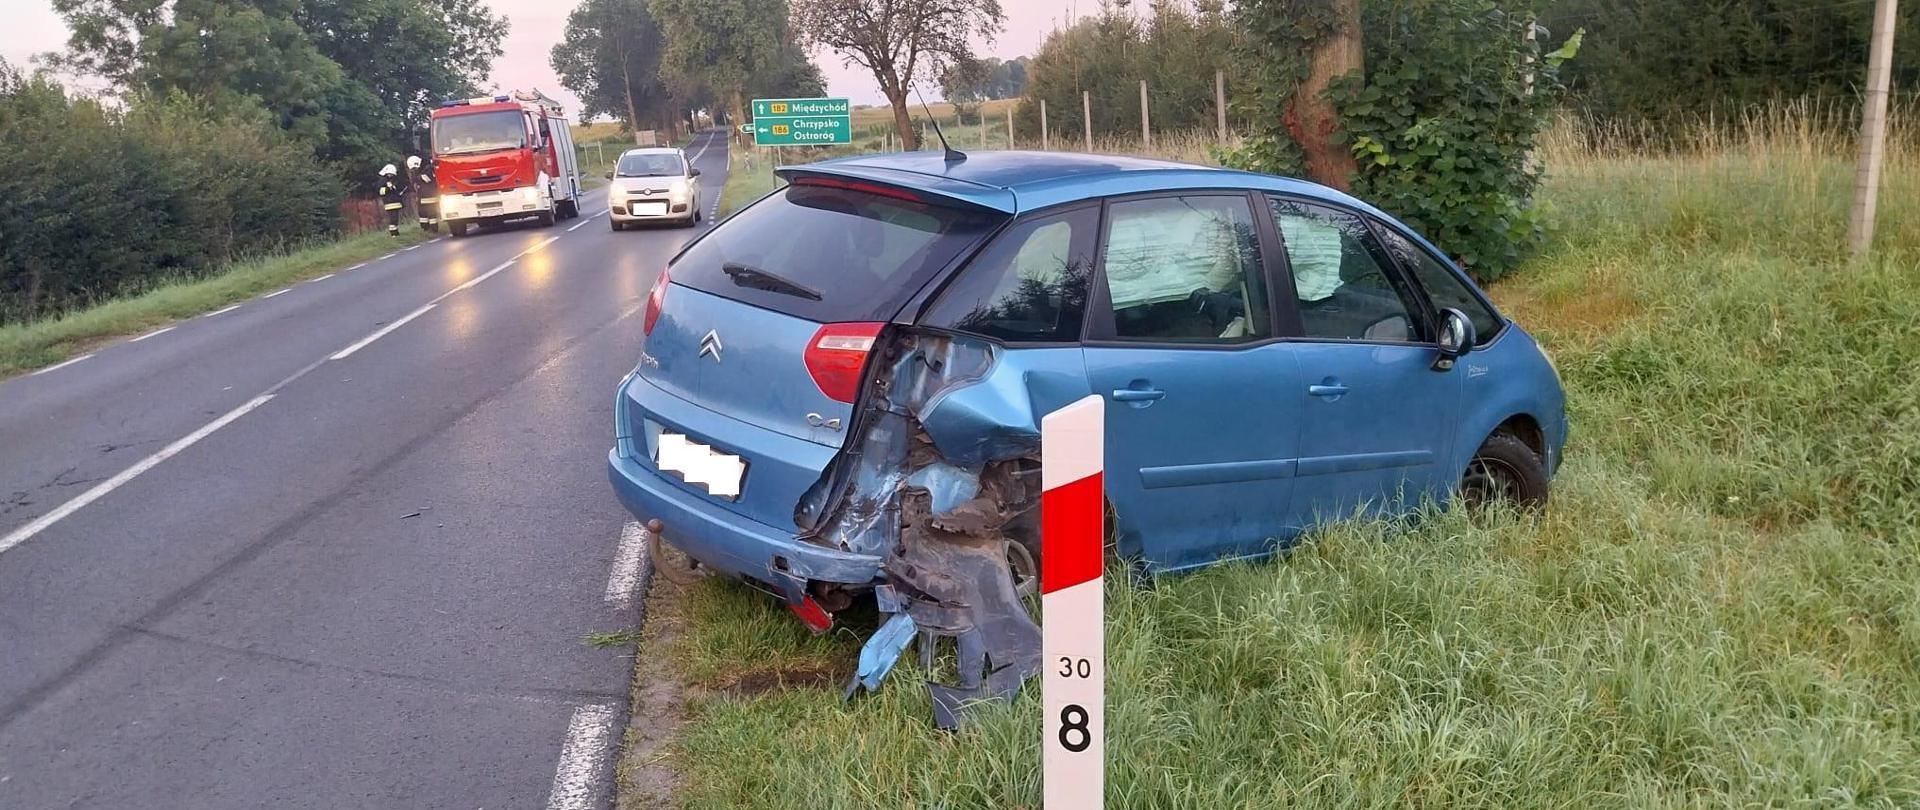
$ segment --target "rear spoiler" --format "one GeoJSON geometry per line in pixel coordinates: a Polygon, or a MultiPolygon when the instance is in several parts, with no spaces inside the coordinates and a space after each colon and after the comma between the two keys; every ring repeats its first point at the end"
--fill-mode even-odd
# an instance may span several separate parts
{"type": "Polygon", "coordinates": [[[1011,190],[953,178],[888,168],[852,165],[817,165],[776,168],[775,174],[790,184],[807,183],[868,191],[885,195],[901,196],[926,202],[974,208],[1011,215],[1018,211],[1017,199],[1011,190]]]}

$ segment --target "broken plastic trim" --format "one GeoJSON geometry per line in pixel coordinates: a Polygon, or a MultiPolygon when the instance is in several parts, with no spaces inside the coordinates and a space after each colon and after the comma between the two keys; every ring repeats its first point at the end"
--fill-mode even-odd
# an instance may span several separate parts
{"type": "Polygon", "coordinates": [[[1019,588],[1037,569],[1038,426],[955,408],[952,414],[934,412],[951,393],[984,380],[995,363],[997,348],[987,342],[907,330],[884,337],[870,366],[873,370],[853,420],[850,444],[800,504],[795,517],[812,542],[884,558],[875,595],[886,620],[862,650],[860,664],[845,693],[876,689],[916,637],[924,667],[930,669],[941,639],[952,639],[956,653],[958,684],[929,684],[937,726],[953,729],[963,724],[967,705],[1008,697],[1039,670],[1040,633],[1019,588]],[[1028,571],[1014,571],[1015,559],[1028,571]]]}

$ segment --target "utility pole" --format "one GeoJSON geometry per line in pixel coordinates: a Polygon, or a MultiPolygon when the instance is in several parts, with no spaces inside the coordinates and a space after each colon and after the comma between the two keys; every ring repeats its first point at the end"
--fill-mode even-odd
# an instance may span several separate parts
{"type": "Polygon", "coordinates": [[[1142,135],[1142,142],[1145,148],[1152,148],[1152,139],[1149,118],[1149,104],[1148,83],[1145,79],[1140,84],[1140,100],[1142,135]]]}
{"type": "Polygon", "coordinates": [[[1093,139],[1091,125],[1090,91],[1083,90],[1083,118],[1086,152],[1093,153],[1093,139]]]}
{"type": "Polygon", "coordinates": [[[1229,139],[1227,117],[1224,70],[1217,70],[1215,87],[1218,134],[1219,140],[1224,143],[1229,139]]]}
{"type": "Polygon", "coordinates": [[[1873,239],[1886,133],[1886,123],[1897,0],[1877,0],[1874,18],[1856,185],[1849,230],[1848,245],[1851,256],[1856,259],[1863,257],[1870,247],[1873,239]]]}

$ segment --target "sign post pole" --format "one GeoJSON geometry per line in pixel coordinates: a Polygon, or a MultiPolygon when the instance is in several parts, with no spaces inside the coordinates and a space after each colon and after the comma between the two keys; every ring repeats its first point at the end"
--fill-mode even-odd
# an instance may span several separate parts
{"type": "Polygon", "coordinates": [[[1104,399],[1093,394],[1042,418],[1042,551],[1041,590],[1043,666],[1043,807],[1052,810],[1104,806],[1104,600],[1102,570],[1104,551],[1104,399]]]}

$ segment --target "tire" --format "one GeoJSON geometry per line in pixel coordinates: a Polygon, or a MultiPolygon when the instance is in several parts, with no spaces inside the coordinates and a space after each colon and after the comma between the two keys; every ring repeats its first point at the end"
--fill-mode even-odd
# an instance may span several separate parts
{"type": "Polygon", "coordinates": [[[611,230],[616,232],[625,230],[624,224],[620,221],[609,216],[609,221],[611,230]]]}
{"type": "Polygon", "coordinates": [[[559,202],[559,210],[562,219],[570,220],[575,218],[579,215],[577,202],[573,200],[559,202]]]}
{"type": "Polygon", "coordinates": [[[693,222],[697,224],[703,221],[704,215],[701,208],[696,201],[696,205],[694,209],[693,222]]]}
{"type": "Polygon", "coordinates": [[[544,228],[553,226],[556,222],[556,215],[554,211],[551,210],[538,214],[538,222],[539,226],[544,228]]]}
{"type": "Polygon", "coordinates": [[[1498,432],[1488,438],[1476,452],[1463,473],[1460,488],[1461,497],[1469,508],[1479,508],[1498,502],[1505,502],[1522,511],[1537,512],[1545,509],[1550,493],[1550,478],[1542,459],[1518,437],[1506,432],[1498,432]]]}
{"type": "Polygon", "coordinates": [[[450,235],[456,238],[461,238],[467,236],[469,232],[470,224],[462,221],[447,222],[450,235]]]}

